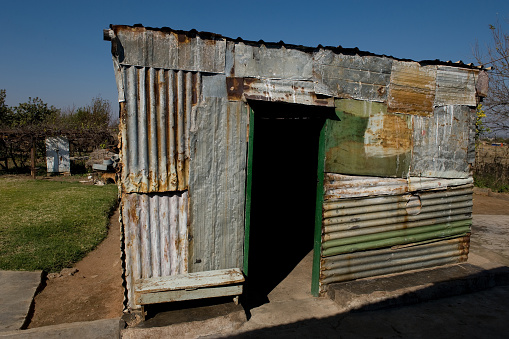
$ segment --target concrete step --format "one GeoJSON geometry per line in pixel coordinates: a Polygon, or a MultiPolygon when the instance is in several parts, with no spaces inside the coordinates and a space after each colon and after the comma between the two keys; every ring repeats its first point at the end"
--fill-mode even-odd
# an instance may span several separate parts
{"type": "Polygon", "coordinates": [[[342,311],[361,310],[372,310],[414,304],[426,301],[449,297],[463,294],[476,292],[498,286],[509,286],[509,267],[499,267],[486,270],[486,269],[467,263],[454,265],[390,275],[328,285],[327,295],[341,307],[342,311]]]}
{"type": "Polygon", "coordinates": [[[121,329],[123,328],[124,324],[122,320],[118,319],[108,319],[86,322],[79,322],[41,327],[32,329],[0,332],[0,339],[22,339],[35,339],[44,338],[48,339],[57,338],[69,338],[92,339],[105,339],[120,338],[121,329]]]}

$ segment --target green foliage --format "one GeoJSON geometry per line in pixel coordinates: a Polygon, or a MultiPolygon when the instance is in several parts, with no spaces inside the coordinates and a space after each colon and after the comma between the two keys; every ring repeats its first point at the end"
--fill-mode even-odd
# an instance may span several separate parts
{"type": "Polygon", "coordinates": [[[96,97],[92,99],[91,104],[81,107],[76,110],[72,109],[64,116],[61,117],[67,122],[69,127],[76,129],[106,128],[110,125],[111,105],[109,101],[101,98],[102,97],[96,97]]]}
{"type": "Polygon", "coordinates": [[[100,186],[84,185],[78,182],[66,182],[35,180],[1,177],[0,182],[0,201],[2,201],[2,223],[0,227],[0,269],[11,270],[43,270],[49,272],[55,272],[70,266],[81,259],[94,248],[106,237],[110,214],[116,205],[117,199],[117,187],[113,185],[100,186]]]}
{"type": "Polygon", "coordinates": [[[11,117],[10,121],[10,125],[14,127],[21,127],[29,125],[39,125],[43,123],[46,123],[57,120],[61,112],[53,106],[48,107],[48,104],[45,103],[40,99],[38,97],[34,98],[29,97],[28,102],[24,103],[20,103],[18,106],[14,107],[11,117]]]}
{"type": "Polygon", "coordinates": [[[491,129],[485,125],[484,120],[485,117],[486,119],[486,115],[482,104],[478,104],[477,108],[476,109],[476,127],[475,138],[476,140],[480,140],[480,138],[491,131],[491,129]]]}

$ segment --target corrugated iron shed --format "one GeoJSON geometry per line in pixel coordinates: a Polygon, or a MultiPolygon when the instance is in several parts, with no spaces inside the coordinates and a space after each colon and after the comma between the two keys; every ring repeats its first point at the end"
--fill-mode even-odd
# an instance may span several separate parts
{"type": "MultiPolygon", "coordinates": [[[[239,271],[246,273],[249,262],[250,209],[253,142],[255,138],[254,116],[260,113],[253,103],[263,101],[282,110],[270,119],[319,119],[323,125],[319,143],[317,202],[312,287],[315,294],[325,291],[330,283],[370,276],[464,261],[468,252],[472,198],[473,127],[478,96],[486,92],[485,77],[478,83],[480,68],[458,62],[424,61],[418,62],[339,47],[311,47],[230,39],[213,33],[146,28],[141,26],[111,26],[104,38],[111,41],[121,111],[122,161],[122,221],[125,238],[125,274],[129,308],[138,308],[142,304],[241,293],[239,271]],[[196,291],[181,298],[182,291],[170,292],[194,280],[196,291]],[[331,108],[327,112],[295,109],[295,105],[331,108]],[[216,281],[222,289],[210,290],[216,281]]],[[[267,194],[278,194],[286,184],[284,172],[274,167],[275,184],[267,184],[267,194]]],[[[270,261],[277,265],[278,257],[270,261]]]]}

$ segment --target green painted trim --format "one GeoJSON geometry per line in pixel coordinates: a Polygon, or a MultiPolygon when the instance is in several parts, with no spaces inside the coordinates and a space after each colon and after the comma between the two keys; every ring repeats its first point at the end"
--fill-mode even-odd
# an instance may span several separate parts
{"type": "Polygon", "coordinates": [[[324,179],[325,157],[325,153],[326,133],[328,124],[328,120],[326,120],[321,130],[319,140],[317,175],[316,205],[315,214],[314,246],[313,251],[313,262],[312,273],[311,292],[313,296],[318,297],[319,293],[320,264],[321,256],[322,230],[322,222],[324,190],[324,179]]]}
{"type": "Polygon", "coordinates": [[[432,239],[439,240],[442,238],[453,236],[458,237],[463,236],[470,232],[470,226],[462,226],[456,228],[430,232],[407,236],[401,236],[396,238],[386,239],[355,244],[333,247],[323,250],[323,256],[330,256],[361,251],[375,249],[379,249],[399,245],[414,243],[432,239]]]}
{"type": "Polygon", "coordinates": [[[393,231],[388,231],[370,234],[361,235],[343,238],[329,240],[323,243],[324,250],[329,248],[343,246],[351,244],[362,244],[362,243],[388,239],[395,239],[404,236],[410,236],[425,233],[443,230],[445,232],[451,229],[465,226],[469,228],[472,224],[472,220],[460,220],[462,221],[457,221],[410,228],[406,228],[393,231]]]}
{"type": "Polygon", "coordinates": [[[253,153],[254,127],[254,111],[249,107],[249,133],[248,146],[247,169],[246,191],[245,200],[245,225],[244,244],[243,273],[248,277],[248,264],[249,252],[250,230],[251,199],[252,183],[252,175],[253,153]]]}

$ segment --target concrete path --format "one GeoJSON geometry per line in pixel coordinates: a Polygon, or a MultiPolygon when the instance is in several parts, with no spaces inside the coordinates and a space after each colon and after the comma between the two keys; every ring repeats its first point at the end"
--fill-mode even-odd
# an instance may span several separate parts
{"type": "Polygon", "coordinates": [[[0,271],[0,332],[5,331],[22,329],[37,290],[41,284],[42,275],[42,271],[33,272],[13,271],[0,271]]]}

